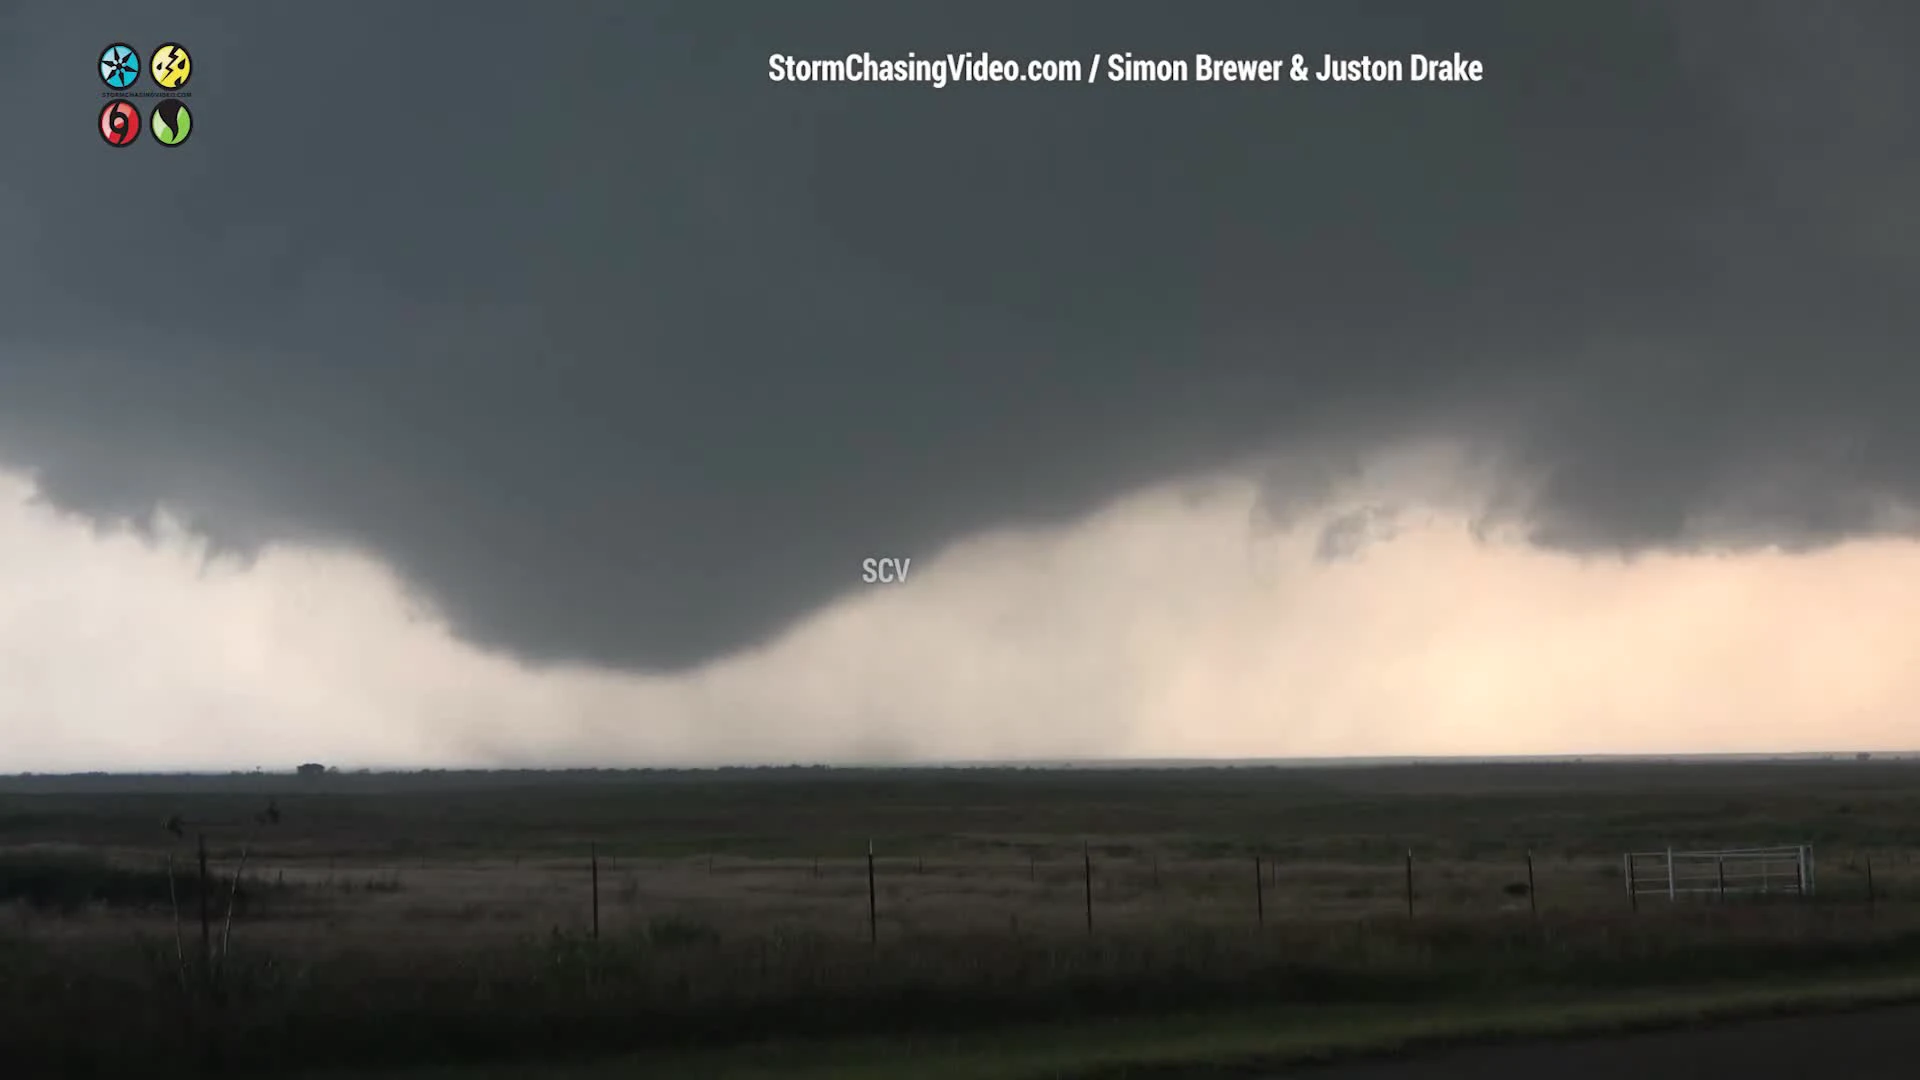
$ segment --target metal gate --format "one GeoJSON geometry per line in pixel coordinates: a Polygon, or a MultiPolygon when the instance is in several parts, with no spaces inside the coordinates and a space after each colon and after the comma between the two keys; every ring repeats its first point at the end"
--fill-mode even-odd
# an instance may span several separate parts
{"type": "Polygon", "coordinates": [[[1701,851],[1673,851],[1626,853],[1622,862],[1629,899],[1655,895],[1674,900],[1683,895],[1775,894],[1814,895],[1815,887],[1812,845],[1701,851]]]}

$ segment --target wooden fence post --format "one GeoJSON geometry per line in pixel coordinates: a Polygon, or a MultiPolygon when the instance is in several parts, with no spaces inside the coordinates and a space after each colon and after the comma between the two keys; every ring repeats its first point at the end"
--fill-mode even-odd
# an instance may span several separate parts
{"type": "Polygon", "coordinates": [[[1527,882],[1531,916],[1537,918],[1538,914],[1537,897],[1537,891],[1535,883],[1535,866],[1533,853],[1529,850],[1526,854],[1527,882]]]}
{"type": "Polygon", "coordinates": [[[597,941],[600,937],[599,869],[597,854],[597,844],[590,843],[590,879],[592,922],[592,937],[597,941]]]}
{"type": "Polygon", "coordinates": [[[1874,884],[1873,865],[1871,855],[1867,855],[1865,862],[1865,867],[1868,911],[1871,915],[1875,907],[1876,893],[1874,884]]]}
{"type": "Polygon", "coordinates": [[[1405,885],[1407,912],[1410,920],[1414,918],[1415,908],[1414,863],[1414,856],[1412,850],[1408,848],[1405,858],[1405,885]]]}
{"type": "Polygon", "coordinates": [[[867,878],[869,898],[869,914],[870,944],[877,945],[877,896],[875,880],[874,842],[870,839],[867,852],[867,878]]]}
{"type": "Polygon", "coordinates": [[[1256,914],[1257,926],[1264,927],[1264,888],[1265,880],[1262,871],[1262,860],[1260,855],[1256,854],[1253,860],[1255,874],[1256,914]]]}
{"type": "Polygon", "coordinates": [[[1092,875],[1090,851],[1090,842],[1083,841],[1083,870],[1085,905],[1085,915],[1087,931],[1090,935],[1093,930],[1093,904],[1092,875]]]}

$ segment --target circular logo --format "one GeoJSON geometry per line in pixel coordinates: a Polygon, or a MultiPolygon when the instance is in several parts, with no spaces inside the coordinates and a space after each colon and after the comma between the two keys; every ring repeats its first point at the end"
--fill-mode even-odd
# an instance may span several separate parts
{"type": "Polygon", "coordinates": [[[168,42],[157,48],[152,55],[150,66],[152,77],[157,84],[166,89],[177,89],[186,85],[191,75],[191,60],[188,51],[177,43],[168,42]]]}
{"type": "Polygon", "coordinates": [[[99,114],[99,132],[108,145],[118,147],[130,146],[136,139],[140,131],[141,123],[140,113],[131,101],[123,99],[114,99],[105,105],[99,114]]]}
{"type": "Polygon", "coordinates": [[[99,62],[100,75],[106,85],[114,89],[124,89],[136,82],[140,72],[140,61],[135,49],[123,43],[114,43],[103,50],[99,62]]]}
{"type": "Polygon", "coordinates": [[[154,139],[164,145],[175,146],[182,144],[189,138],[192,124],[190,111],[184,103],[177,99],[165,99],[155,106],[151,114],[151,130],[154,139]]]}

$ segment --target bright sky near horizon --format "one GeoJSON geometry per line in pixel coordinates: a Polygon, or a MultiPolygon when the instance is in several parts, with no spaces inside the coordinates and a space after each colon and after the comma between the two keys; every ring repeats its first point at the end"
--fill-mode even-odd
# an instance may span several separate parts
{"type": "MultiPolygon", "coordinates": [[[[1866,541],[1803,555],[1756,553],[1584,560],[1469,534],[1464,517],[1438,509],[1364,515],[1376,539],[1343,557],[1326,558],[1322,527],[1250,533],[1254,486],[1230,479],[1137,492],[1067,527],[981,535],[917,562],[907,584],[860,587],[767,645],[676,675],[629,675],[576,666],[534,667],[456,640],[378,561],[353,551],[276,547],[251,563],[206,557],[204,543],[173,527],[150,542],[35,505],[19,476],[0,478],[0,771],[287,768],[310,759],[351,766],[632,765],[1034,758],[1748,752],[1902,748],[1913,743],[1912,707],[1920,698],[1920,651],[1904,614],[1920,608],[1920,544],[1866,541]]],[[[1355,491],[1355,506],[1384,506],[1385,491],[1355,491]]]]}

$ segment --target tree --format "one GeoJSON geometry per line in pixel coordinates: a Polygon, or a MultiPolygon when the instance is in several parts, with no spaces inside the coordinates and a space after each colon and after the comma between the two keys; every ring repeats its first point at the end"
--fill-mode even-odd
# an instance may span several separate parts
{"type": "Polygon", "coordinates": [[[307,763],[299,766],[297,772],[300,777],[307,778],[315,778],[323,776],[327,771],[324,765],[316,763],[307,763]]]}

